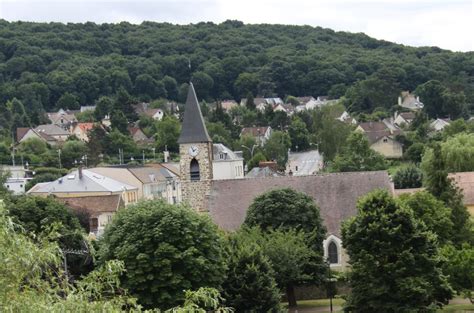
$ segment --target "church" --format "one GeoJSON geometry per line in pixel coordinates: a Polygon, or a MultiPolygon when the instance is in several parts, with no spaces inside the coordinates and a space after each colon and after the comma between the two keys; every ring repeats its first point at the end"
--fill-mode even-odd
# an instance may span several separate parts
{"type": "Polygon", "coordinates": [[[383,171],[340,173],[321,174],[302,176],[289,176],[216,180],[214,176],[212,163],[214,154],[212,141],[208,134],[193,85],[190,82],[186,103],[181,133],[178,141],[180,153],[180,171],[183,202],[188,203],[194,210],[210,215],[211,219],[222,229],[228,231],[233,231],[239,228],[244,221],[247,210],[254,198],[272,189],[288,187],[304,193],[312,197],[320,209],[321,216],[327,229],[327,237],[323,243],[325,255],[333,269],[342,269],[347,266],[347,256],[342,248],[341,233],[341,222],[357,214],[356,205],[358,198],[376,189],[386,189],[393,193],[393,186],[387,172],[383,171]]]}

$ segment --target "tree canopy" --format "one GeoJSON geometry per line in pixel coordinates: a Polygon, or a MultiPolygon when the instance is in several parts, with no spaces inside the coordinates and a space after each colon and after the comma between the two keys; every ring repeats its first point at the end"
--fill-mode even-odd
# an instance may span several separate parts
{"type": "Polygon", "coordinates": [[[438,249],[435,238],[431,232],[415,217],[410,209],[403,208],[391,197],[387,191],[379,190],[369,194],[357,202],[358,214],[343,225],[342,232],[343,244],[349,256],[352,269],[350,276],[350,284],[352,289],[345,305],[345,312],[399,312],[418,311],[435,312],[438,305],[446,304],[452,295],[452,290],[446,278],[442,272],[438,249]]]}
{"type": "Polygon", "coordinates": [[[184,290],[195,290],[201,287],[218,287],[224,278],[225,266],[223,251],[223,240],[218,232],[216,227],[207,216],[201,215],[184,206],[175,206],[159,201],[148,201],[139,203],[117,213],[105,232],[101,241],[100,258],[102,263],[108,260],[115,259],[124,261],[126,272],[121,278],[124,287],[137,297],[140,303],[145,306],[166,309],[176,306],[184,300],[184,290]]]}

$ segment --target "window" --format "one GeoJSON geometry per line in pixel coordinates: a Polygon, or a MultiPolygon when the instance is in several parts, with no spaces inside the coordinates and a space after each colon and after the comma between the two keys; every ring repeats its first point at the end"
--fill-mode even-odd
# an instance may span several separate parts
{"type": "Polygon", "coordinates": [[[388,142],[388,140],[389,139],[385,138],[383,140],[384,143],[388,142]]]}
{"type": "Polygon", "coordinates": [[[199,164],[197,160],[196,159],[192,159],[190,166],[190,177],[191,181],[199,181],[200,179],[200,173],[199,164]]]}
{"type": "Polygon", "coordinates": [[[329,263],[332,264],[338,264],[338,249],[336,243],[333,241],[331,241],[328,246],[328,255],[329,263]]]}

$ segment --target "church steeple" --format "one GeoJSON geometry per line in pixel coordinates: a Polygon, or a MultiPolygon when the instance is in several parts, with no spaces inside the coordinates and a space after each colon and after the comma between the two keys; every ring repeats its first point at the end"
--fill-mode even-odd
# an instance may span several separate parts
{"type": "Polygon", "coordinates": [[[185,108],[184,116],[181,133],[178,140],[180,153],[180,173],[181,181],[182,199],[197,211],[204,211],[206,207],[206,196],[210,194],[211,183],[213,178],[213,144],[208,134],[200,108],[193,85],[190,82],[185,108]]]}
{"type": "Polygon", "coordinates": [[[199,143],[212,142],[208,134],[201,111],[199,103],[192,83],[190,83],[188,91],[182,127],[180,136],[178,140],[178,144],[195,143],[199,143]]]}

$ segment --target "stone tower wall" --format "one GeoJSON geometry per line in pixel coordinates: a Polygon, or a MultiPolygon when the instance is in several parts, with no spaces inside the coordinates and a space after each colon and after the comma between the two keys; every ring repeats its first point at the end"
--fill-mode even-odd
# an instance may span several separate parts
{"type": "Polygon", "coordinates": [[[207,195],[209,195],[211,186],[211,182],[213,178],[212,165],[212,142],[207,143],[192,143],[180,144],[180,171],[183,202],[187,203],[194,209],[198,211],[205,211],[205,203],[207,195]],[[190,181],[190,166],[192,159],[196,159],[199,163],[200,177],[200,181],[190,181]],[[189,147],[194,146],[200,150],[197,156],[193,157],[189,154],[189,147]]]}

